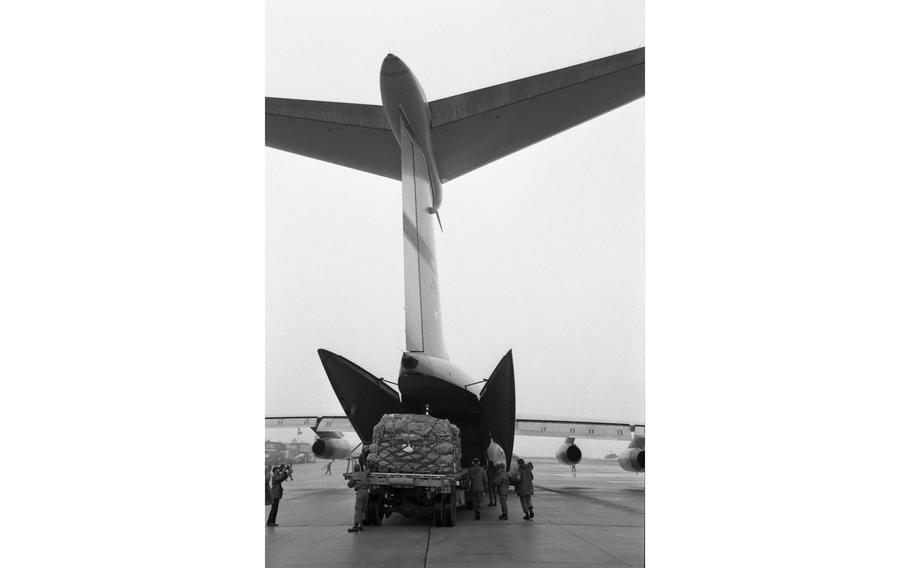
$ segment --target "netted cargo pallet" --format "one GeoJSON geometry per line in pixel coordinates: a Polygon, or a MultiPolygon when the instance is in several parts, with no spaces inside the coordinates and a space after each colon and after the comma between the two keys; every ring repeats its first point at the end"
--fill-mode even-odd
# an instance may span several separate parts
{"type": "Polygon", "coordinates": [[[458,427],[445,420],[426,415],[410,414],[386,414],[373,429],[373,440],[367,460],[373,471],[382,472],[448,474],[460,471],[461,451],[460,431],[458,427]]]}

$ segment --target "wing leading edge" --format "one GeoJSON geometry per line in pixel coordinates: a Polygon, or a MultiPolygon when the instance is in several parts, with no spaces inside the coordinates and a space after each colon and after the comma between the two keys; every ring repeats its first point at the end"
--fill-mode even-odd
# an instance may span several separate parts
{"type": "Polygon", "coordinates": [[[536,436],[593,439],[629,440],[636,436],[644,436],[644,425],[621,422],[606,422],[586,420],[567,420],[540,418],[522,417],[515,420],[515,434],[521,436],[536,436]]]}
{"type": "Polygon", "coordinates": [[[265,428],[282,428],[305,427],[311,429],[319,434],[337,432],[355,432],[350,420],[345,416],[295,416],[291,417],[265,417],[265,428]]]}

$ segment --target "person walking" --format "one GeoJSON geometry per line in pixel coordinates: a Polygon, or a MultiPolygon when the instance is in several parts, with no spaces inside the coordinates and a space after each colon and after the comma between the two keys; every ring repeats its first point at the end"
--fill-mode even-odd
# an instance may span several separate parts
{"type": "Polygon", "coordinates": [[[331,475],[332,473],[332,465],[334,460],[331,460],[326,463],[324,470],[324,475],[331,475]]]}
{"type": "Polygon", "coordinates": [[[362,468],[360,464],[354,464],[354,472],[348,482],[348,487],[354,488],[355,492],[355,510],[354,525],[347,531],[352,533],[363,530],[363,520],[365,513],[369,496],[369,486],[368,481],[369,467],[362,468]]]}
{"type": "Polygon", "coordinates": [[[479,458],[472,459],[472,466],[468,471],[469,489],[475,514],[475,520],[480,520],[480,511],[484,493],[488,490],[486,471],[481,467],[479,458]]]}
{"type": "MultiPolygon", "coordinates": [[[[530,513],[530,517],[533,518],[533,485],[532,483],[531,493],[528,497],[527,503],[530,513]]],[[[526,464],[527,468],[531,473],[531,478],[533,481],[533,472],[534,466],[532,462],[528,461],[526,464]]]]}
{"type": "Polygon", "coordinates": [[[494,464],[492,460],[488,460],[486,472],[488,483],[488,487],[490,487],[489,496],[488,494],[489,500],[487,506],[495,507],[497,504],[497,492],[493,486],[493,481],[497,472],[497,464],[494,464]]]}
{"type": "Polygon", "coordinates": [[[501,509],[501,515],[497,518],[500,520],[508,520],[508,513],[507,498],[510,485],[510,479],[508,474],[505,469],[505,464],[496,464],[494,478],[492,484],[492,493],[498,494],[499,502],[501,509]]]}
{"type": "Polygon", "coordinates": [[[281,467],[276,466],[272,469],[271,488],[271,492],[272,504],[266,526],[272,527],[277,526],[276,520],[279,507],[279,502],[283,495],[283,489],[282,482],[288,478],[287,473],[283,472],[281,467]]]}
{"type": "Polygon", "coordinates": [[[534,516],[533,508],[530,503],[531,495],[533,495],[533,475],[530,468],[525,464],[524,459],[518,459],[518,466],[519,480],[516,487],[516,492],[519,496],[523,511],[525,513],[524,520],[531,520],[534,516]]]}

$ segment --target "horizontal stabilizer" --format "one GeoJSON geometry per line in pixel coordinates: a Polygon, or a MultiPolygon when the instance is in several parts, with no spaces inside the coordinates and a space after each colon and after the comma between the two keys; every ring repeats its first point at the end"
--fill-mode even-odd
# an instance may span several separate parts
{"type": "Polygon", "coordinates": [[[435,101],[429,103],[432,125],[431,131],[439,174],[444,183],[498,159],[642,97],[645,92],[645,49],[640,48],[577,65],[435,101]]]}
{"type": "Polygon", "coordinates": [[[397,180],[401,180],[401,165],[400,148],[391,131],[381,106],[274,98],[267,97],[265,101],[265,140],[266,146],[352,168],[397,180]]]}

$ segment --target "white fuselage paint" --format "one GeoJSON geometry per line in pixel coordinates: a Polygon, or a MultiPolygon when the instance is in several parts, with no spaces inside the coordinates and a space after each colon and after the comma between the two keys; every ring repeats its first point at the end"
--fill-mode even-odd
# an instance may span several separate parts
{"type": "Polygon", "coordinates": [[[406,348],[408,353],[414,355],[428,375],[462,386],[471,382],[465,373],[449,362],[443,336],[438,276],[435,251],[436,212],[441,204],[441,186],[432,150],[429,108],[423,91],[410,69],[398,58],[390,54],[385,59],[381,70],[380,85],[384,110],[392,131],[401,146],[401,162],[406,330],[406,348]]]}

